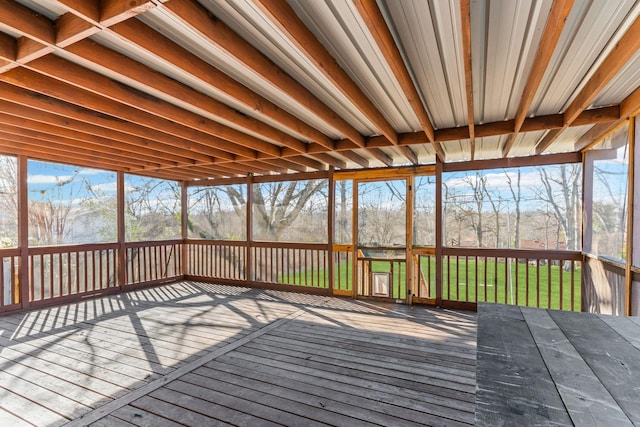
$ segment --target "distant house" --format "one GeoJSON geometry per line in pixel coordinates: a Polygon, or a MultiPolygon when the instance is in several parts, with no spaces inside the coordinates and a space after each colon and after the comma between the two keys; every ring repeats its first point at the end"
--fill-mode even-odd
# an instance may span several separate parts
{"type": "Polygon", "coordinates": [[[526,239],[520,239],[520,249],[537,250],[566,250],[567,248],[566,242],[562,241],[556,241],[550,240],[544,241],[536,239],[532,240],[526,239]]]}

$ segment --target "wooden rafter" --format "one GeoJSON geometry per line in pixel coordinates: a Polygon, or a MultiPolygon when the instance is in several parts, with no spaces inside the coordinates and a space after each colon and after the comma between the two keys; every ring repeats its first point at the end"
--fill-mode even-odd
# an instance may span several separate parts
{"type": "Polygon", "coordinates": [[[514,127],[514,131],[508,138],[503,148],[502,157],[507,157],[515,141],[516,136],[520,132],[549,63],[552,57],[568,16],[575,0],[554,0],[546,22],[544,31],[538,47],[528,79],[522,94],[515,118],[514,127]]]}
{"type": "Polygon", "coordinates": [[[376,108],[372,102],[349,76],[296,14],[292,8],[283,0],[253,0],[258,6],[278,28],[307,58],[311,60],[317,69],[324,74],[342,94],[354,104],[392,145],[397,145],[397,133],[381,112],[376,108]]]}
{"type": "Polygon", "coordinates": [[[444,161],[444,152],[436,141],[433,126],[411,77],[405,65],[400,52],[396,44],[384,18],[375,0],[354,0],[358,10],[363,19],[400,85],[409,103],[416,114],[429,142],[433,143],[437,154],[441,161],[444,161]]]}
{"type": "Polygon", "coordinates": [[[109,30],[125,40],[141,48],[194,77],[210,87],[214,91],[218,91],[245,105],[249,110],[258,112],[266,117],[279,123],[309,141],[314,142],[328,149],[333,149],[334,141],[330,138],[293,115],[262,96],[254,92],[195,55],[152,29],[140,21],[136,20],[129,20],[111,27],[109,30]]]}
{"type": "Polygon", "coordinates": [[[589,149],[607,134],[616,128],[625,120],[630,117],[640,113],[640,87],[635,90],[622,101],[619,108],[620,112],[618,120],[610,122],[601,123],[594,126],[575,143],[574,148],[577,151],[584,151],[589,149]]]}
{"type": "Polygon", "coordinates": [[[193,0],[185,0],[178,2],[168,2],[162,6],[185,25],[198,33],[209,42],[226,52],[246,67],[257,73],[262,79],[278,88],[325,122],[339,131],[347,138],[360,146],[364,146],[364,137],[352,126],[323,103],[306,88],[278,67],[263,54],[248,43],[221,21],[212,17],[210,13],[193,0]]]}
{"type": "Polygon", "coordinates": [[[470,0],[460,0],[461,25],[462,29],[462,49],[465,79],[467,118],[472,161],[475,157],[475,121],[473,91],[472,62],[471,35],[470,8],[470,0]]]}
{"type": "Polygon", "coordinates": [[[596,97],[624,66],[636,53],[640,48],[640,16],[636,19],[608,55],[602,63],[568,107],[564,113],[564,125],[561,131],[547,134],[547,136],[540,141],[536,147],[536,154],[542,153],[557,139],[561,132],[574,122],[596,97]]]}

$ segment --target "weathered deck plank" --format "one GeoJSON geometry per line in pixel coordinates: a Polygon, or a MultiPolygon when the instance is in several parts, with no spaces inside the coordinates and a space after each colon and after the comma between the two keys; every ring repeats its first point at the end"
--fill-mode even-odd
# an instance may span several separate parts
{"type": "Polygon", "coordinates": [[[583,313],[571,316],[561,312],[550,312],[551,316],[579,353],[630,420],[636,425],[640,424],[640,387],[640,351],[599,318],[594,315],[583,313]]]}
{"type": "Polygon", "coordinates": [[[475,314],[363,302],[319,296],[182,282],[175,284],[25,313],[0,317],[0,368],[0,425],[59,425],[76,418],[72,425],[114,426],[119,425],[313,425],[468,425],[473,422],[475,403],[475,314]]]}
{"type": "Polygon", "coordinates": [[[476,418],[476,425],[482,426],[513,425],[573,425],[544,361],[541,356],[535,341],[519,307],[513,306],[478,304],[478,327],[477,378],[478,384],[476,418]]]}
{"type": "Polygon", "coordinates": [[[578,426],[597,425],[633,426],[633,425],[601,382],[594,374],[579,352],[575,349],[548,312],[544,310],[523,308],[522,312],[535,340],[567,410],[574,424],[578,426]]]}

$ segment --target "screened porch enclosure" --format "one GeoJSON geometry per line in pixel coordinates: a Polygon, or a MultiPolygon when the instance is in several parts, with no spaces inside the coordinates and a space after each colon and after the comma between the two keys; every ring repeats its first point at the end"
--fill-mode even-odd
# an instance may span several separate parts
{"type": "MultiPolygon", "coordinates": [[[[219,180],[209,185],[185,184],[5,157],[4,165],[25,165],[26,169],[6,167],[4,174],[26,174],[28,207],[25,217],[16,217],[13,236],[17,237],[18,223],[28,223],[29,243],[26,248],[1,249],[0,275],[3,279],[2,310],[7,311],[72,301],[76,299],[184,279],[402,303],[474,309],[477,301],[578,311],[583,309],[583,251],[567,236],[580,236],[580,217],[568,218],[582,211],[582,163],[577,155],[553,155],[543,158],[547,164],[540,167],[538,158],[520,160],[517,166],[499,168],[500,162],[476,162],[473,170],[442,165],[406,168],[363,170],[219,180]],[[58,223],[58,230],[44,228],[41,212],[43,204],[53,208],[50,220],[58,223]],[[549,192],[541,192],[529,181],[545,176],[549,192]],[[44,184],[43,171],[53,174],[44,184]],[[110,242],[116,234],[124,240],[110,242]],[[88,237],[96,242],[79,243],[88,237]],[[569,198],[565,206],[557,201],[569,198]]],[[[18,188],[2,196],[6,205],[22,192],[18,188]]],[[[591,171],[598,180],[610,175],[591,171]]]]}

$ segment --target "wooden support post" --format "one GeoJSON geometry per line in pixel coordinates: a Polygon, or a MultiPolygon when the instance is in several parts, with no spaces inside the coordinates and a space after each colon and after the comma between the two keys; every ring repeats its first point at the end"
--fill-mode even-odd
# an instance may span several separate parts
{"type": "Polygon", "coordinates": [[[415,176],[411,174],[406,180],[406,251],[406,262],[405,271],[407,295],[405,296],[407,304],[411,305],[413,296],[415,290],[413,285],[414,281],[413,244],[413,222],[414,200],[414,188],[415,176]]]}
{"type": "Polygon", "coordinates": [[[629,317],[632,312],[632,297],[633,273],[631,268],[634,260],[633,254],[634,232],[634,199],[635,187],[634,183],[635,169],[635,158],[636,122],[635,118],[629,119],[628,140],[629,147],[628,182],[627,194],[628,196],[628,203],[626,235],[626,252],[625,275],[625,301],[624,314],[629,317]]]}
{"type": "Polygon", "coordinates": [[[333,295],[335,274],[334,267],[334,257],[333,248],[335,229],[335,193],[334,168],[332,165],[329,170],[328,185],[328,228],[327,233],[328,273],[329,291],[331,295],[333,295]]]}
{"type": "Polygon", "coordinates": [[[436,159],[436,171],[435,175],[436,179],[435,223],[436,227],[435,232],[435,258],[436,302],[438,306],[442,304],[443,291],[442,290],[443,283],[442,258],[443,252],[442,248],[443,244],[443,211],[442,188],[443,184],[442,180],[443,164],[437,157],[436,159]]]}
{"type": "Polygon", "coordinates": [[[188,259],[187,240],[189,239],[188,220],[189,209],[188,202],[188,188],[186,182],[182,181],[180,184],[181,190],[181,230],[182,242],[181,257],[182,258],[180,275],[185,276],[187,273],[188,259]]]}
{"type": "Polygon", "coordinates": [[[253,175],[249,175],[246,184],[247,191],[246,216],[246,266],[245,264],[246,281],[249,283],[253,282],[254,278],[254,272],[252,248],[253,236],[253,211],[254,195],[253,197],[254,184],[253,175]]]}
{"type": "Polygon", "coordinates": [[[19,292],[16,299],[15,294],[13,302],[20,303],[22,309],[29,309],[31,300],[30,289],[29,264],[29,240],[28,219],[29,215],[28,196],[28,184],[27,180],[28,174],[28,159],[24,156],[18,156],[17,160],[18,164],[17,172],[18,192],[18,243],[20,251],[19,270],[19,292]]]}
{"type": "Polygon", "coordinates": [[[353,179],[352,186],[352,195],[353,199],[352,210],[352,297],[357,298],[358,280],[358,210],[358,181],[353,179]]]}
{"type": "Polygon", "coordinates": [[[117,174],[117,189],[116,193],[117,205],[117,230],[118,252],[118,286],[121,290],[127,283],[128,278],[127,269],[126,239],[125,228],[125,186],[124,173],[120,170],[117,174]]]}

